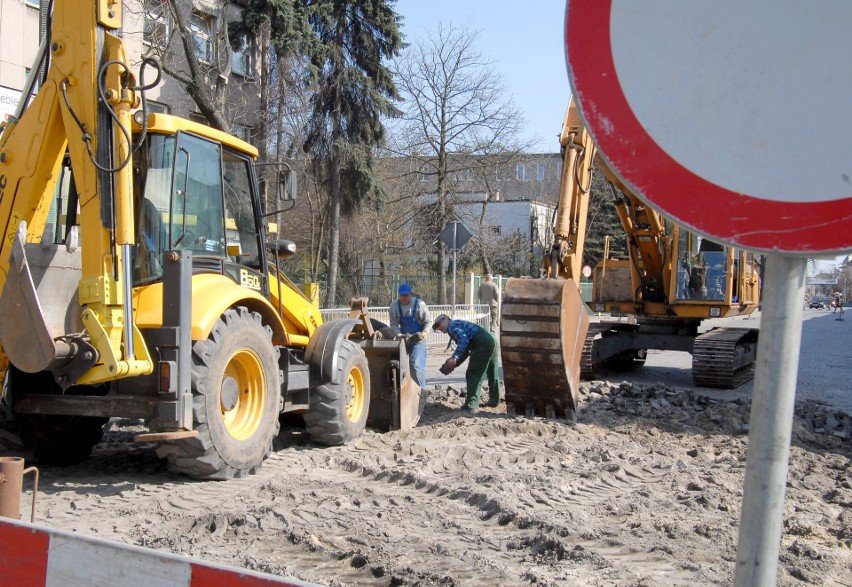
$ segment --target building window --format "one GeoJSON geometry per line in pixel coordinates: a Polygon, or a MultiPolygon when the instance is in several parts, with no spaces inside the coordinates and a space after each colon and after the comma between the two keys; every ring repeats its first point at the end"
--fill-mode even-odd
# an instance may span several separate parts
{"type": "Polygon", "coordinates": [[[232,72],[244,77],[253,77],[255,66],[255,41],[253,36],[247,35],[243,35],[240,44],[242,48],[238,49],[232,46],[233,57],[232,72]]]}
{"type": "Polygon", "coordinates": [[[158,102],[151,100],[146,100],[146,105],[148,113],[155,113],[170,114],[170,107],[166,104],[158,102]]]}
{"type": "Polygon", "coordinates": [[[197,56],[200,61],[206,62],[210,62],[212,53],[211,35],[212,23],[212,16],[197,13],[192,13],[188,27],[197,56]]]}
{"type": "Polygon", "coordinates": [[[493,225],[489,227],[492,235],[497,236],[501,235],[501,226],[497,225],[493,225]]]}
{"type": "Polygon", "coordinates": [[[536,164],[536,177],[537,181],[541,182],[545,181],[546,169],[545,163],[540,162],[536,164]]]}
{"type": "Polygon", "coordinates": [[[193,112],[189,114],[189,119],[194,122],[205,125],[208,125],[208,121],[206,117],[202,114],[193,112]]]}
{"type": "Polygon", "coordinates": [[[528,181],[530,178],[529,170],[526,164],[518,163],[516,167],[516,179],[519,181],[528,181]]]}
{"type": "Polygon", "coordinates": [[[169,29],[169,16],[167,3],[163,0],[148,0],[145,4],[144,18],[143,39],[145,44],[165,47],[168,41],[169,29]]]}
{"type": "Polygon", "coordinates": [[[464,168],[453,172],[457,181],[472,181],[475,179],[474,170],[471,168],[464,168]]]}

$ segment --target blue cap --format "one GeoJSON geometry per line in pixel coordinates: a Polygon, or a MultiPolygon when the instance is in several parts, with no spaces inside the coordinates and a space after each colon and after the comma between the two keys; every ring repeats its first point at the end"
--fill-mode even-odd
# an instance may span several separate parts
{"type": "Polygon", "coordinates": [[[412,288],[410,284],[405,282],[401,284],[400,285],[398,291],[399,295],[411,295],[412,293],[412,288]]]}

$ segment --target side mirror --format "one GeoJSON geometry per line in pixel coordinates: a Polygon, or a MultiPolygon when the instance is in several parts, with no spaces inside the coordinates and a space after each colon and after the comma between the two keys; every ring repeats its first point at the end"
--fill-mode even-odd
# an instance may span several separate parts
{"type": "Polygon", "coordinates": [[[295,201],[297,193],[297,178],[295,173],[288,167],[286,167],[278,173],[278,187],[277,191],[278,199],[281,202],[295,201]]]}
{"type": "Polygon", "coordinates": [[[290,257],[296,253],[296,246],[293,241],[282,239],[277,239],[267,242],[265,245],[268,250],[277,254],[282,259],[290,257]]]}

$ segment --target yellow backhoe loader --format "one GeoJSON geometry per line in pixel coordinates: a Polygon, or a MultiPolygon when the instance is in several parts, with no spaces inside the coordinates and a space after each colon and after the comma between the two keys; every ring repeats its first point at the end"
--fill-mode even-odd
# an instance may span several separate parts
{"type": "MultiPolygon", "coordinates": [[[[3,381],[2,405],[26,442],[43,461],[72,462],[87,458],[109,417],[139,418],[150,428],[137,440],[159,442],[158,454],[176,471],[203,478],[228,478],[255,472],[270,452],[282,412],[302,413],[309,438],[326,445],[346,443],[369,425],[384,429],[414,426],[422,411],[426,397],[408,375],[404,343],[376,337],[363,300],[356,302],[348,319],[324,323],[319,312],[282,273],[279,261],[295,252],[292,241],[268,239],[265,217],[277,212],[265,210],[259,194],[255,147],[227,134],[178,117],[146,113],[143,86],[130,70],[121,37],[122,3],[114,0],[54,0],[52,14],[44,15],[47,33],[17,112],[0,136],[0,377],[3,381]]],[[[293,178],[282,172],[278,200],[292,197],[293,178]]]]}
{"type": "Polygon", "coordinates": [[[543,260],[543,279],[510,279],[505,286],[501,318],[501,346],[507,402],[518,413],[574,418],[580,378],[592,378],[609,369],[626,370],[642,366],[648,349],[688,351],[693,355],[693,382],[700,387],[733,388],[752,378],[757,342],[756,328],[715,327],[700,333],[701,323],[706,319],[745,316],[757,309],[759,301],[759,278],[753,254],[720,245],[667,220],[641,200],[596,156],[596,148],[572,99],[566,114],[560,139],[563,158],[561,185],[552,246],[543,260]],[[594,268],[591,311],[612,316],[591,322],[579,289],[592,174],[595,163],[603,171],[606,183],[615,197],[618,216],[627,235],[628,254],[626,259],[604,259],[594,268]]]}

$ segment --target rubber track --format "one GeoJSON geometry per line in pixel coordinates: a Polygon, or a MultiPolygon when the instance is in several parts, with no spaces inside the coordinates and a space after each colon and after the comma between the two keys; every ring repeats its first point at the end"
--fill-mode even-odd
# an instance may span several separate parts
{"type": "Polygon", "coordinates": [[[594,343],[597,335],[610,329],[611,325],[603,323],[591,324],[583,346],[580,366],[581,368],[581,379],[586,380],[592,380],[601,374],[593,363],[592,359],[594,343]]]}
{"type": "Polygon", "coordinates": [[[693,381],[696,386],[725,389],[733,389],[752,379],[754,362],[756,357],[757,339],[758,330],[754,329],[738,329],[716,328],[696,337],[693,349],[693,381]]]}
{"type": "Polygon", "coordinates": [[[600,378],[609,372],[624,372],[637,369],[644,365],[645,359],[638,359],[636,353],[644,349],[636,349],[611,357],[606,360],[595,363],[593,358],[595,346],[608,337],[632,334],[632,325],[624,325],[620,323],[609,323],[603,322],[591,324],[583,346],[580,364],[580,376],[582,380],[592,380],[600,378]]]}

